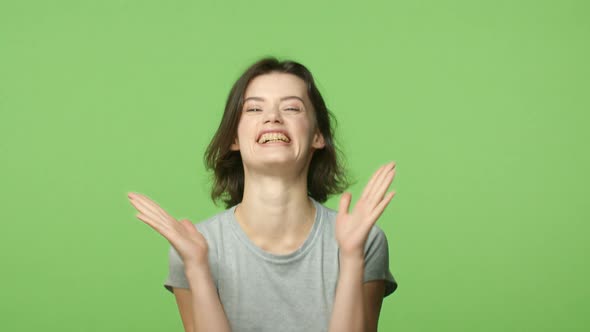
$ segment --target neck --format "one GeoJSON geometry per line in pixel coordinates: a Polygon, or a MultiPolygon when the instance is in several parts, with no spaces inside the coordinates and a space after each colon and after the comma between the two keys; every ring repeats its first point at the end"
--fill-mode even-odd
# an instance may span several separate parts
{"type": "Polygon", "coordinates": [[[257,245],[268,251],[281,252],[289,252],[295,250],[305,241],[313,224],[315,215],[315,207],[307,194],[307,173],[290,179],[283,176],[247,176],[244,185],[244,193],[242,202],[236,208],[235,215],[238,222],[248,237],[257,245]]]}

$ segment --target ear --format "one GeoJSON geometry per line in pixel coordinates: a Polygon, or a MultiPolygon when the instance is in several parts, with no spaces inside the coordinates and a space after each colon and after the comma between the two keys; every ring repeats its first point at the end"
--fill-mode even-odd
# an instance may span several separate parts
{"type": "Polygon", "coordinates": [[[325,146],[325,141],[323,136],[319,129],[316,129],[316,133],[315,133],[313,138],[312,147],[316,149],[323,149],[325,146]]]}
{"type": "Polygon", "coordinates": [[[237,136],[234,140],[234,144],[233,142],[230,146],[230,150],[233,151],[239,151],[239,144],[237,136]]]}

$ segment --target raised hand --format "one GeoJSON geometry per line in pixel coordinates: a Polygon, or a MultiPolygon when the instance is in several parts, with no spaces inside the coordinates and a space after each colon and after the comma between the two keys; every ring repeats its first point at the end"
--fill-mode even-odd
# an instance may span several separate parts
{"type": "Polygon", "coordinates": [[[208,264],[207,254],[208,250],[207,242],[203,236],[189,220],[184,219],[179,222],[168,214],[156,203],[144,195],[137,193],[127,193],[131,203],[139,212],[136,216],[166,238],[174,247],[181,257],[185,265],[192,264],[202,266],[202,264],[208,264]]]}
{"type": "Polygon", "coordinates": [[[380,216],[395,194],[394,191],[385,194],[395,176],[395,162],[390,162],[377,170],[369,181],[351,213],[349,213],[349,208],[352,196],[349,192],[343,193],[340,200],[339,209],[336,220],[336,237],[340,250],[341,254],[350,257],[355,257],[364,258],[364,246],[369,233],[372,227],[380,216]]]}

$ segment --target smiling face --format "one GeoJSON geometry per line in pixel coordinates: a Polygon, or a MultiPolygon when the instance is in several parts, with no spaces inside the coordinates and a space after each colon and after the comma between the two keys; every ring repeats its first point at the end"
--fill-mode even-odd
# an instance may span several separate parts
{"type": "Polygon", "coordinates": [[[314,150],[323,148],[325,145],[323,137],[317,128],[313,106],[307,94],[305,82],[295,75],[286,73],[272,72],[254,78],[247,87],[244,96],[244,101],[237,130],[237,137],[230,150],[240,151],[246,173],[250,169],[258,169],[268,173],[269,171],[308,167],[314,150]]]}

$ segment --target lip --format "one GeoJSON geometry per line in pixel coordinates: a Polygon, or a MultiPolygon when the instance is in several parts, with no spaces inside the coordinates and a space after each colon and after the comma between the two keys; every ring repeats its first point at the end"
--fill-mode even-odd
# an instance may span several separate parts
{"type": "Polygon", "coordinates": [[[291,138],[287,131],[279,129],[266,129],[258,133],[256,138],[256,142],[258,143],[262,135],[266,134],[267,133],[280,133],[284,135],[289,139],[289,143],[283,142],[281,143],[285,144],[289,144],[291,142],[291,138]]]}

